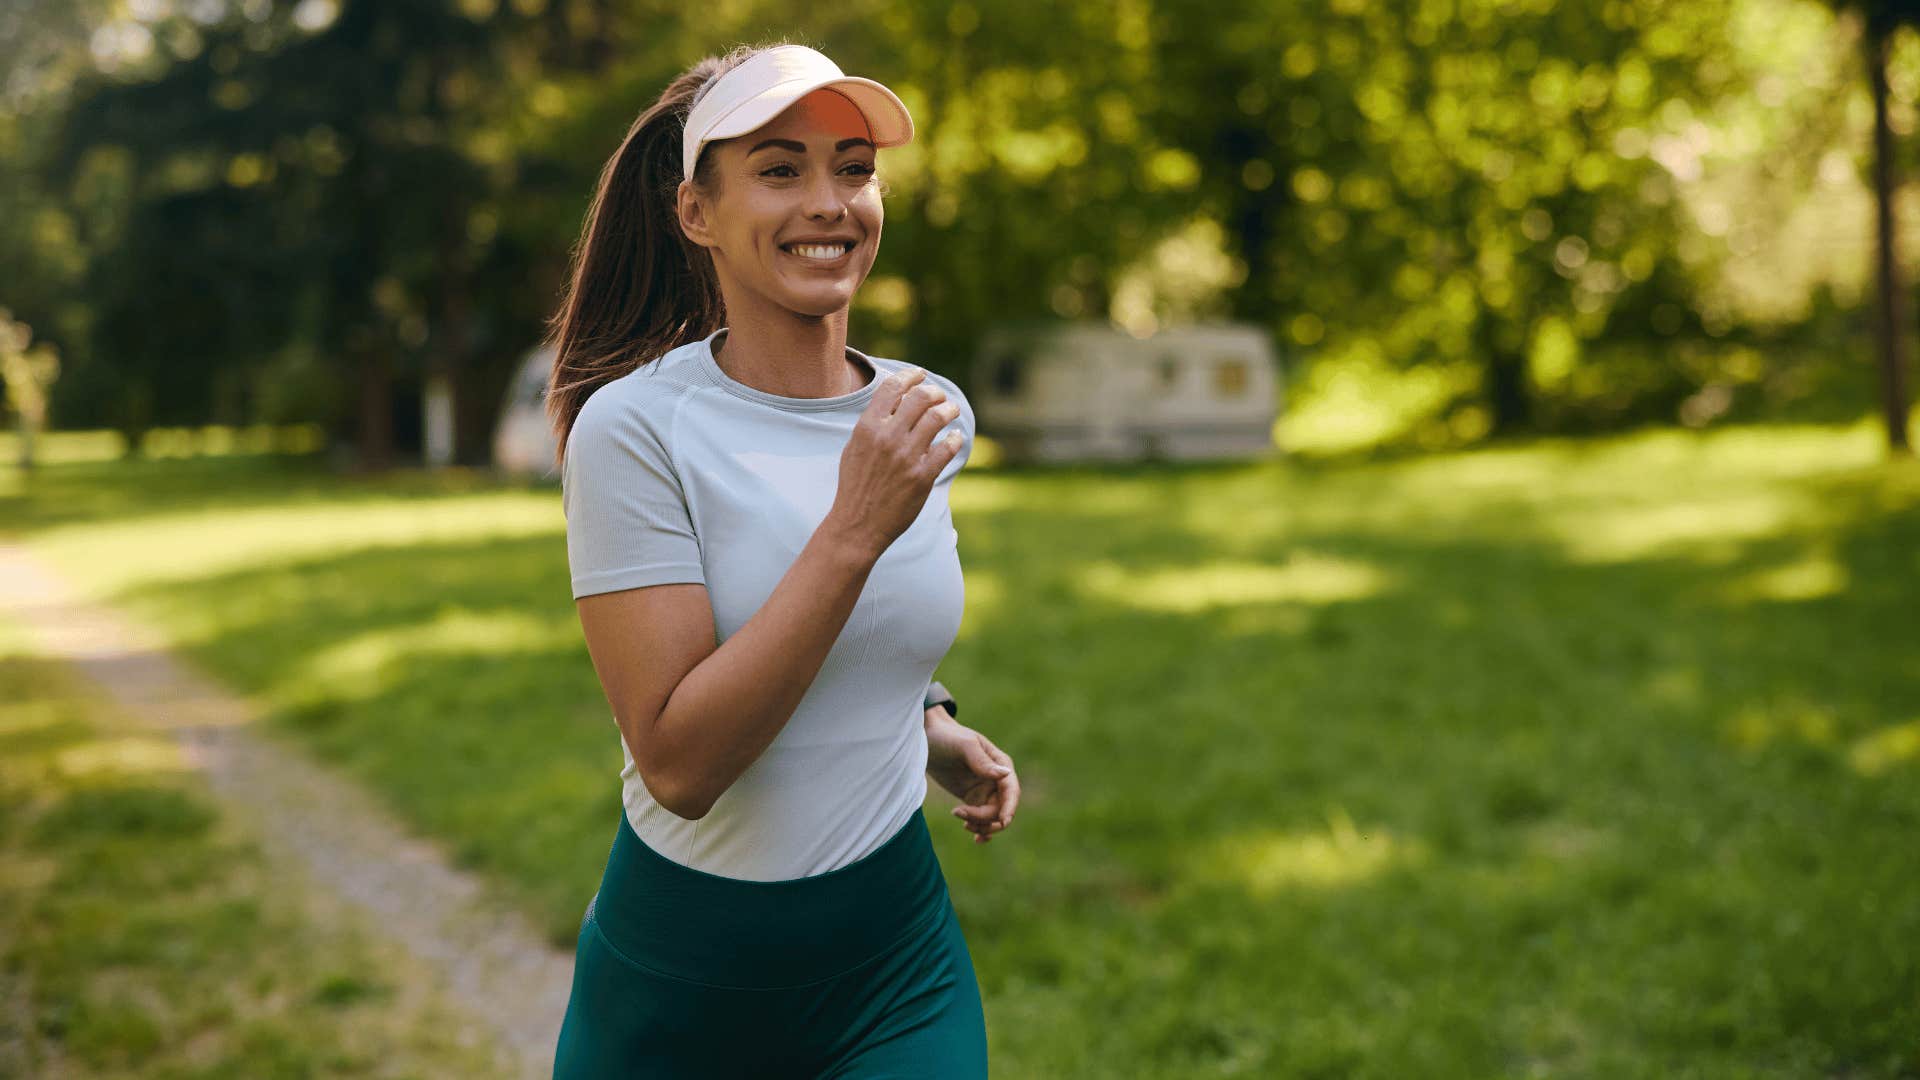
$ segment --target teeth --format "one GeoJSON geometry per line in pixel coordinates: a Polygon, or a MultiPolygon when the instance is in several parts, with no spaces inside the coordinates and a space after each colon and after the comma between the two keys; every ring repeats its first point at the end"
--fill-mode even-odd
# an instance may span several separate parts
{"type": "Polygon", "coordinates": [[[790,246],[789,250],[803,257],[828,261],[837,259],[845,253],[848,248],[843,244],[804,244],[790,246]]]}

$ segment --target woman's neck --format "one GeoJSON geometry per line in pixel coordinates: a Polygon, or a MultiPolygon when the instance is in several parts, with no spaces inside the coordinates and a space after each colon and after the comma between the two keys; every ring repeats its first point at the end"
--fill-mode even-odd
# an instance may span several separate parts
{"type": "Polygon", "coordinates": [[[735,315],[730,309],[727,327],[714,341],[714,358],[729,377],[752,388],[775,395],[798,398],[838,397],[859,390],[877,375],[849,357],[846,350],[846,309],[823,317],[805,317],[786,311],[735,315]]]}

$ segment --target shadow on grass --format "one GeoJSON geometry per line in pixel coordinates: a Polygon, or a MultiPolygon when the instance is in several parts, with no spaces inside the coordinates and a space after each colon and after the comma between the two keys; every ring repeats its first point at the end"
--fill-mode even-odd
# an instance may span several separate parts
{"type": "Polygon", "coordinates": [[[66,1077],[151,1076],[496,1075],[485,1042],[462,1042],[464,1022],[430,997],[404,992],[405,975],[353,926],[313,922],[289,883],[273,874],[251,834],[220,812],[169,738],[119,720],[67,665],[10,650],[11,642],[0,641],[0,865],[6,866],[6,888],[0,891],[0,970],[7,985],[8,1024],[0,1025],[0,1075],[66,1077]]]}
{"type": "Polygon", "coordinates": [[[553,485],[500,477],[486,470],[452,469],[437,471],[406,469],[376,475],[349,476],[332,469],[322,455],[234,455],[187,458],[65,463],[43,466],[29,474],[7,469],[8,483],[0,486],[0,534],[10,531],[26,535],[64,525],[195,511],[205,512],[314,503],[336,505],[356,498],[431,497],[463,492],[544,490],[558,492],[553,485]]]}
{"type": "Polygon", "coordinates": [[[551,536],[474,543],[382,548],[128,590],[111,599],[163,627],[184,620],[218,629],[180,642],[181,652],[270,708],[273,724],[365,781],[416,826],[450,840],[459,862],[517,884],[538,910],[555,944],[571,944],[618,820],[619,737],[585,652],[566,585],[563,544],[551,536]]]}
{"type": "MultiPolygon", "coordinates": [[[[1261,483],[1267,469],[1241,467],[991,475],[1025,492],[1006,506],[959,512],[962,560],[982,588],[940,676],[968,702],[968,719],[1016,757],[1028,791],[1015,829],[983,848],[935,826],[988,1000],[997,1060],[1019,1075],[1189,1076],[1200,1070],[1299,1075],[1655,1074],[1684,1064],[1709,1073],[1910,1075],[1920,912],[1905,901],[1920,873],[1911,839],[1920,809],[1910,761],[1876,774],[1857,768],[1859,740],[1920,714],[1920,673],[1911,666],[1920,508],[1867,471],[1781,479],[1783,506],[1824,510],[1702,550],[1680,543],[1610,560],[1575,555],[1551,494],[1439,496],[1426,511],[1245,516],[1246,528],[1198,523],[1180,485],[1261,483]],[[1182,606],[1182,578],[1222,562],[1284,568],[1308,551],[1301,573],[1205,581],[1206,602],[1182,606]],[[1129,489],[1157,514],[1081,510],[1073,479],[1129,489]],[[1315,592],[1315,576],[1337,573],[1345,584],[1315,592]],[[1089,568],[1117,566],[1120,588],[1089,568]],[[1777,578],[1811,559],[1818,573],[1777,578]]],[[[275,706],[277,722],[381,792],[405,815],[526,896],[560,944],[572,939],[617,821],[619,746],[565,590],[564,544],[541,537],[371,550],[137,589],[117,599],[161,621],[214,627],[186,646],[195,659],[275,706]]],[[[1371,471],[1270,469],[1279,486],[1310,510],[1383,483],[1371,471]]]]}
{"type": "MultiPolygon", "coordinates": [[[[1538,1064],[1597,1076],[1644,1072],[1667,1060],[1734,1072],[1757,1066],[1895,1076],[1913,1069],[1916,967],[1901,942],[1920,930],[1920,911],[1898,901],[1920,877],[1920,853],[1909,842],[1920,811],[1911,768],[1863,775],[1850,751],[1877,731],[1920,714],[1920,669],[1911,664],[1920,507],[1886,499],[1874,472],[1806,479],[1795,494],[1828,509],[1822,520],[1705,560],[1685,552],[1583,562],[1519,504],[1435,535],[1392,520],[1231,537],[1235,561],[1282,565],[1304,548],[1339,565],[1371,568],[1378,587],[1320,603],[1262,599],[1263,580],[1249,574],[1247,596],[1188,613],[1088,585],[1087,564],[1110,559],[1131,579],[1157,582],[1199,570],[1222,539],[1184,527],[1179,516],[1078,515],[1061,499],[981,513],[960,523],[964,553],[986,551],[1001,594],[942,670],[978,725],[1014,754],[1035,789],[1015,850],[999,860],[949,859],[958,902],[994,988],[1037,1009],[1120,1018],[1129,1051],[1166,1069],[1218,1066],[1271,1046],[1293,1076],[1358,1067],[1382,1075],[1481,1075],[1538,1064]],[[1814,551],[1836,584],[1800,597],[1753,595],[1753,581],[1814,551]]],[[[1056,1026],[1023,1050],[1050,1064],[1056,1026]]],[[[1088,1055],[1111,1045],[1082,1028],[1088,1055]]]]}

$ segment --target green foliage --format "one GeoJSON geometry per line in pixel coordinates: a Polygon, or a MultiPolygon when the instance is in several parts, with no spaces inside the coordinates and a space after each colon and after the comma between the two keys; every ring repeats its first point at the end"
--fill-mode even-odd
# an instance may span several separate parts
{"type": "MultiPolygon", "coordinates": [[[[1830,371],[1853,361],[1869,238],[1855,160],[1862,133],[1857,24],[1807,0],[1465,0],[1376,5],[1345,0],[1230,0],[1198,7],[1120,0],[1068,5],[986,1],[845,4],[816,10],[763,0],[676,9],[638,1],[342,0],[331,22],[310,20],[318,5],[244,5],[208,24],[174,11],[139,20],[91,7],[30,4],[0,25],[0,47],[24,56],[16,114],[0,113],[0,266],[0,296],[72,359],[54,402],[62,423],[118,425],[316,420],[341,440],[392,427],[402,447],[417,445],[420,384],[429,369],[458,373],[461,459],[477,463],[506,377],[554,309],[592,184],[630,122],[689,61],[737,42],[795,37],[896,88],[917,116],[918,139],[880,158],[893,190],[880,259],[855,304],[853,336],[868,348],[967,377],[982,327],[998,319],[1106,317],[1139,334],[1176,322],[1232,316],[1271,328],[1302,387],[1339,382],[1311,367],[1411,373],[1423,413],[1393,427],[1466,441],[1525,427],[1574,432],[1651,422],[1702,423],[1774,401],[1732,356],[1827,353],[1830,371]]],[[[1895,51],[1895,124],[1913,129],[1920,49],[1909,34],[1895,51]]]]}

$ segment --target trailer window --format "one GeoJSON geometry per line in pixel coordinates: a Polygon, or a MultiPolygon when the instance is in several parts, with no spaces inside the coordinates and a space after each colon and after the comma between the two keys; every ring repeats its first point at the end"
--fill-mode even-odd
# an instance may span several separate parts
{"type": "Polygon", "coordinates": [[[1214,367],[1214,388],[1217,396],[1228,398],[1237,398],[1245,395],[1248,387],[1248,377],[1247,364],[1244,357],[1233,356],[1217,358],[1214,367]]]}

